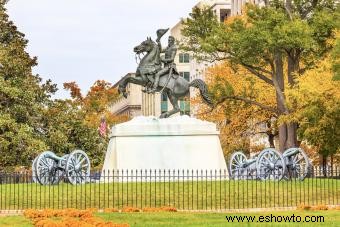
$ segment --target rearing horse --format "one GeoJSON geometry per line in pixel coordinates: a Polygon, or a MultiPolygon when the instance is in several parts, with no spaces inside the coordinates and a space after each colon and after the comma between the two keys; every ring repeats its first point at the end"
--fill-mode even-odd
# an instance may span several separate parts
{"type": "MultiPolygon", "coordinates": [[[[146,54],[141,60],[137,68],[136,76],[130,76],[121,81],[118,89],[120,93],[122,93],[125,98],[127,98],[126,87],[128,83],[137,84],[143,86],[148,86],[149,83],[153,83],[154,79],[153,77],[161,68],[160,52],[159,47],[151,38],[146,38],[148,39],[144,41],[133,49],[136,54],[145,53],[146,51],[146,54]]],[[[179,99],[186,96],[189,92],[189,87],[195,87],[199,89],[202,98],[208,105],[212,105],[212,102],[209,96],[208,97],[207,87],[204,81],[200,79],[196,79],[190,82],[177,74],[176,70],[172,70],[174,74],[170,75],[165,75],[161,77],[159,81],[159,85],[157,91],[162,91],[166,93],[169,100],[173,107],[173,109],[162,114],[161,114],[160,118],[166,118],[180,111],[178,103],[179,99]]]]}

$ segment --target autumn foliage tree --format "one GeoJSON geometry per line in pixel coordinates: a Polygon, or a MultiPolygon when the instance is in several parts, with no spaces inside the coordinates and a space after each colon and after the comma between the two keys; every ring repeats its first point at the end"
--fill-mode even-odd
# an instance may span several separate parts
{"type": "MultiPolygon", "coordinates": [[[[182,48],[193,53],[199,59],[212,62],[227,61],[235,70],[244,69],[253,77],[265,83],[272,88],[268,95],[275,97],[275,104],[274,108],[263,103],[254,102],[253,97],[236,97],[232,95],[223,97],[226,102],[238,100],[261,108],[266,111],[271,109],[272,113],[282,117],[290,114],[292,110],[287,106],[285,92],[286,86],[295,86],[298,82],[297,78],[308,69],[313,68],[316,64],[332,47],[330,40],[335,39],[334,31],[338,27],[339,15],[335,1],[276,1],[266,1],[264,7],[247,4],[244,15],[231,18],[225,23],[219,23],[211,9],[204,9],[194,8],[188,19],[184,21],[184,28],[181,33],[185,36],[182,48]]],[[[279,135],[279,147],[282,152],[287,148],[297,146],[297,134],[298,122],[292,121],[281,122],[278,127],[279,135]]]]}
{"type": "Polygon", "coordinates": [[[84,121],[90,126],[95,128],[99,126],[100,120],[104,116],[109,125],[112,125],[129,120],[126,116],[118,116],[110,112],[109,106],[120,97],[117,89],[112,87],[112,84],[103,80],[97,80],[93,85],[85,96],[82,95],[79,86],[74,82],[64,83],[64,88],[70,91],[71,96],[74,103],[80,107],[85,112],[85,116],[84,121]]]}
{"type": "Polygon", "coordinates": [[[59,123],[53,124],[58,126],[56,132],[60,132],[60,140],[65,142],[55,142],[61,151],[64,147],[73,147],[77,146],[84,149],[88,153],[93,164],[97,165],[101,164],[108,144],[108,138],[99,134],[99,128],[101,119],[104,117],[107,124],[107,137],[109,132],[109,126],[128,120],[126,116],[119,116],[112,114],[108,108],[110,104],[120,97],[116,89],[109,83],[103,80],[97,80],[93,85],[85,96],[82,94],[80,89],[76,82],[70,82],[64,83],[64,89],[70,91],[71,99],[62,101],[55,103],[55,111],[58,111],[64,119],[56,118],[59,123]],[[72,119],[67,120],[68,116],[72,119]],[[59,147],[62,143],[63,147],[59,147]]]}
{"type": "MultiPolygon", "coordinates": [[[[287,100],[287,104],[293,111],[288,115],[281,119],[283,121],[289,121],[293,120],[299,122],[298,135],[306,144],[313,147],[322,157],[322,165],[326,165],[328,157],[332,157],[336,154],[340,152],[340,90],[339,91],[340,81],[334,80],[334,76],[331,63],[332,63],[330,55],[318,64],[318,67],[308,71],[298,78],[297,79],[297,85],[288,88],[286,92],[287,100]]],[[[331,164],[333,164],[333,159],[331,158],[331,164]]]]}
{"type": "Polygon", "coordinates": [[[249,138],[257,134],[264,134],[268,136],[270,146],[274,148],[274,138],[277,134],[277,128],[276,121],[272,120],[277,118],[277,114],[271,110],[275,110],[275,99],[268,94],[274,92],[273,88],[264,82],[254,77],[245,69],[238,69],[236,72],[227,61],[209,68],[206,72],[206,79],[209,89],[211,97],[215,100],[216,106],[212,111],[198,99],[193,100],[195,105],[199,105],[198,117],[212,121],[217,123],[220,131],[221,143],[226,156],[236,150],[248,151],[251,149],[256,151],[256,147],[250,147],[249,138]],[[228,102],[224,100],[231,98],[228,102]],[[262,127],[263,124],[267,127],[262,127]]]}

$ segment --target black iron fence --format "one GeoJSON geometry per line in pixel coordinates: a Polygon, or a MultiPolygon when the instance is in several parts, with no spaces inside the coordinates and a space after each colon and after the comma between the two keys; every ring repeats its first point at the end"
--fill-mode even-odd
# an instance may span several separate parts
{"type": "MultiPolygon", "coordinates": [[[[280,180],[270,180],[277,179],[275,176],[264,179],[255,172],[242,172],[233,178],[229,177],[228,170],[124,170],[106,171],[94,173],[87,177],[78,175],[85,178],[87,183],[75,185],[68,183],[66,178],[61,178],[58,184],[42,185],[33,181],[31,173],[0,173],[0,210],[22,210],[30,208],[40,209],[49,208],[57,209],[70,208],[84,209],[89,208],[96,208],[100,209],[111,208],[121,209],[125,207],[132,207],[137,208],[170,206],[182,210],[216,210],[277,207],[289,207],[301,205],[340,205],[340,168],[336,167],[326,169],[314,167],[308,176],[302,180],[298,178],[298,174],[294,176],[289,174],[280,180]]],[[[43,177],[51,177],[47,175],[43,177]]]]}

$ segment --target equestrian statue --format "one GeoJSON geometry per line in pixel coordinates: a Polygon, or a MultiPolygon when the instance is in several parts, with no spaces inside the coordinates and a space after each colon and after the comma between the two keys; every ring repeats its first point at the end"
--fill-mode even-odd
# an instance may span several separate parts
{"type": "Polygon", "coordinates": [[[177,50],[175,43],[175,39],[173,36],[169,36],[168,41],[168,46],[164,49],[162,49],[160,38],[170,29],[159,29],[157,32],[157,38],[155,42],[149,37],[138,46],[134,47],[133,51],[139,56],[141,54],[145,54],[143,58],[141,59],[137,68],[135,76],[129,76],[122,80],[119,84],[118,90],[126,99],[127,97],[126,87],[128,83],[138,84],[144,87],[143,92],[152,93],[158,92],[166,94],[174,109],[161,114],[160,118],[166,118],[180,111],[178,103],[179,99],[188,95],[191,87],[198,88],[203,99],[208,105],[212,105],[212,102],[208,94],[207,87],[204,81],[200,79],[196,79],[190,82],[179,75],[174,62],[177,50]],[[160,55],[164,52],[164,56],[160,55]]]}

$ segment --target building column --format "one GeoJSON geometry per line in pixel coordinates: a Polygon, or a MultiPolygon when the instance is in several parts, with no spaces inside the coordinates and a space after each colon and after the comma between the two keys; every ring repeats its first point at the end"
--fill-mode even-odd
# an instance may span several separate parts
{"type": "Polygon", "coordinates": [[[237,13],[239,16],[242,12],[242,0],[238,0],[238,8],[237,13]]]}
{"type": "Polygon", "coordinates": [[[235,5],[236,1],[235,0],[231,0],[231,16],[234,16],[235,14],[235,5]]]}

